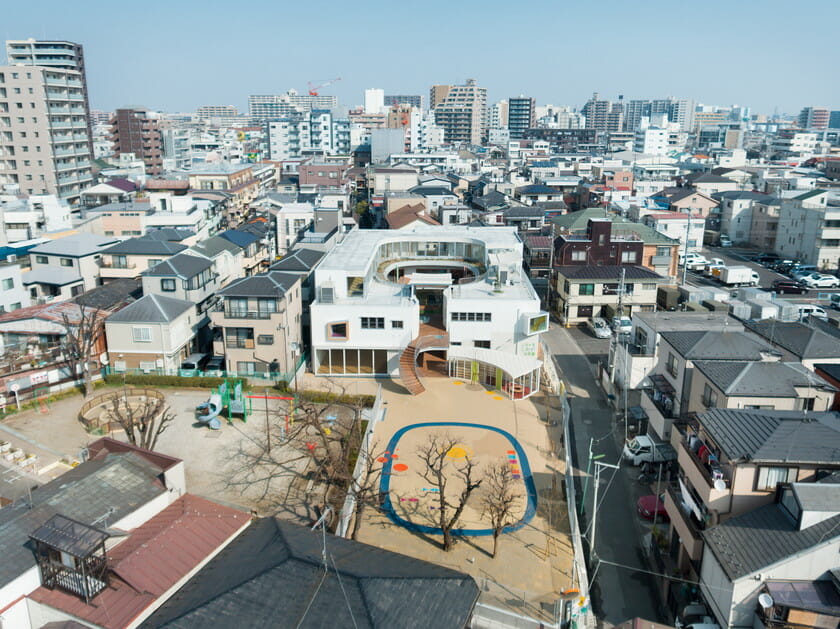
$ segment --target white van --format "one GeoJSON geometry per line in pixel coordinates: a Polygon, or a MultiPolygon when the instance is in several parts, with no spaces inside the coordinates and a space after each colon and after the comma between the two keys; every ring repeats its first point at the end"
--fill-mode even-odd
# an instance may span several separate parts
{"type": "Polygon", "coordinates": [[[822,307],[810,304],[797,304],[800,322],[807,320],[808,316],[813,316],[823,320],[827,320],[828,316],[826,312],[822,307]]]}
{"type": "Polygon", "coordinates": [[[840,310],[840,293],[835,293],[830,296],[829,305],[832,308],[836,310],[840,310]]]}
{"type": "Polygon", "coordinates": [[[606,321],[600,317],[592,317],[587,322],[590,329],[596,338],[611,338],[612,333],[606,321]]]}

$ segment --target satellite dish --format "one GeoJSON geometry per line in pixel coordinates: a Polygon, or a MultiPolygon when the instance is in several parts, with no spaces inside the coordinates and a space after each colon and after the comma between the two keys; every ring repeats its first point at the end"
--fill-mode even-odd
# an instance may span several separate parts
{"type": "Polygon", "coordinates": [[[758,601],[760,605],[763,609],[767,609],[772,607],[774,603],[772,597],[767,593],[763,593],[758,596],[758,601]]]}
{"type": "Polygon", "coordinates": [[[100,354],[99,358],[99,362],[104,365],[107,365],[109,362],[109,358],[107,352],[100,354]]]}
{"type": "Polygon", "coordinates": [[[719,490],[717,491],[722,491],[726,490],[726,482],[722,479],[718,479],[714,481],[714,489],[719,490]]]}

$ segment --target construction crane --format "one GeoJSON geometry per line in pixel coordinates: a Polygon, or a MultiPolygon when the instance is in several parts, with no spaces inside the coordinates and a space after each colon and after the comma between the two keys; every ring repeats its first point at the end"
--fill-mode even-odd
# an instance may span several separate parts
{"type": "Polygon", "coordinates": [[[308,94],[311,96],[317,96],[319,95],[318,91],[321,89],[341,80],[341,77],[339,77],[334,79],[328,80],[318,85],[313,84],[313,82],[308,82],[308,94]]]}

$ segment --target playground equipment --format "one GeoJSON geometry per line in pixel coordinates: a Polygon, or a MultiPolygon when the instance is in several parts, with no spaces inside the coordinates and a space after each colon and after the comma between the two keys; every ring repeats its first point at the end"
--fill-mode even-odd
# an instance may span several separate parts
{"type": "Polygon", "coordinates": [[[220,416],[225,410],[229,424],[235,415],[242,415],[242,421],[246,422],[248,417],[252,412],[252,403],[248,396],[243,395],[241,382],[237,382],[234,386],[230,381],[225,381],[219,387],[212,389],[209,400],[198,405],[196,409],[198,422],[208,425],[211,429],[218,430],[221,426],[220,416]]]}
{"type": "Polygon", "coordinates": [[[212,393],[208,401],[198,405],[196,408],[198,421],[209,426],[212,430],[219,430],[221,427],[221,422],[218,417],[223,409],[222,400],[222,396],[218,393],[212,393]]]}

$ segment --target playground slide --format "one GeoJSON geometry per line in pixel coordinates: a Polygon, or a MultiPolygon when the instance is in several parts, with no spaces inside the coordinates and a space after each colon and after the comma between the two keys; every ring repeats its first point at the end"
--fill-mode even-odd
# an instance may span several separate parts
{"type": "Polygon", "coordinates": [[[223,408],[222,401],[222,395],[215,393],[210,396],[209,401],[201,404],[196,407],[198,420],[202,423],[207,424],[211,429],[216,430],[221,429],[221,422],[218,417],[223,408]]]}

